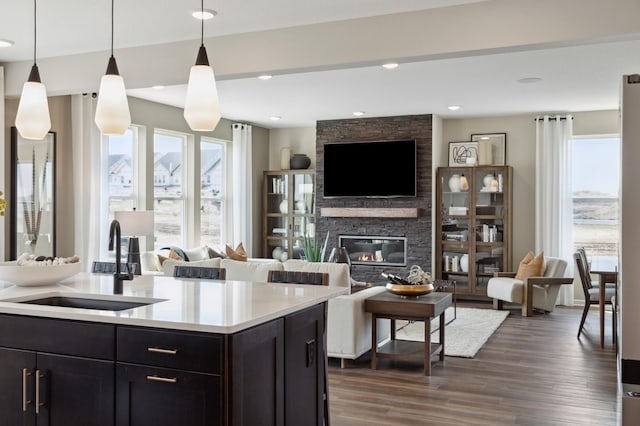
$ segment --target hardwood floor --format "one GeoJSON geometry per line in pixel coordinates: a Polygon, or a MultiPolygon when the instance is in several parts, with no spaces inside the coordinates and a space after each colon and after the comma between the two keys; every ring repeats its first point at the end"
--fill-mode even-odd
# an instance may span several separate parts
{"type": "MultiPolygon", "coordinates": [[[[341,370],[339,360],[329,359],[329,395],[332,426],[363,425],[593,425],[605,426],[621,424],[621,400],[617,394],[617,358],[611,342],[611,317],[609,311],[605,322],[607,341],[604,349],[600,349],[598,312],[594,309],[588,314],[585,327],[586,331],[578,340],[576,336],[583,308],[558,307],[548,315],[537,313],[532,317],[523,318],[515,304],[504,323],[489,340],[474,359],[446,357],[445,361],[433,364],[431,377],[424,376],[422,367],[418,364],[380,359],[378,370],[371,370],[369,353],[347,364],[347,368],[341,370]]],[[[460,302],[458,306],[491,307],[490,303],[460,302]]]]}

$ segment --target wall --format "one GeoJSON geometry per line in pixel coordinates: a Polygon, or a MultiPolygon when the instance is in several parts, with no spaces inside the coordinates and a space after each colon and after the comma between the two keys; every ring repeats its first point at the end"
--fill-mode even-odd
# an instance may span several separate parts
{"type": "Polygon", "coordinates": [[[288,147],[291,151],[291,155],[296,154],[306,154],[311,160],[310,169],[315,169],[316,165],[316,152],[315,148],[316,132],[315,126],[312,128],[300,128],[278,129],[273,129],[269,131],[269,170],[281,170],[280,151],[283,147],[288,147]]]}
{"type": "MultiPolygon", "coordinates": [[[[431,212],[432,188],[432,124],[431,115],[404,116],[358,119],[317,121],[316,158],[316,235],[323,239],[329,230],[329,239],[328,250],[337,246],[339,235],[382,236],[407,236],[407,267],[385,267],[354,265],[352,269],[352,276],[357,280],[378,283],[385,282],[380,273],[386,271],[404,276],[410,266],[416,264],[428,271],[431,260],[432,246],[432,216],[431,212]],[[417,196],[397,198],[323,198],[324,174],[324,166],[322,161],[324,154],[324,146],[326,142],[396,140],[415,139],[417,152],[417,196]],[[419,213],[417,218],[321,217],[320,212],[325,207],[390,208],[418,208],[419,213]]],[[[386,178],[393,179],[393,165],[385,165],[383,159],[373,159],[372,173],[382,174],[386,178]]],[[[370,161],[363,152],[363,159],[354,158],[353,161],[370,161]]]]}

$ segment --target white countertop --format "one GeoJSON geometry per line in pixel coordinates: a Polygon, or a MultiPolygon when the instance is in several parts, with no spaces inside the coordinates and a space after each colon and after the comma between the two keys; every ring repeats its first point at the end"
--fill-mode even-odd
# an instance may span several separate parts
{"type": "Polygon", "coordinates": [[[123,295],[113,295],[113,277],[109,275],[80,273],[55,285],[45,286],[22,287],[0,282],[0,313],[67,319],[216,333],[231,334],[323,302],[348,292],[348,288],[331,288],[324,286],[264,283],[257,282],[187,279],[150,275],[137,276],[131,281],[124,281],[123,295]],[[37,305],[17,302],[51,296],[86,297],[111,300],[154,302],[148,305],[120,311],[112,311],[37,305]]]}

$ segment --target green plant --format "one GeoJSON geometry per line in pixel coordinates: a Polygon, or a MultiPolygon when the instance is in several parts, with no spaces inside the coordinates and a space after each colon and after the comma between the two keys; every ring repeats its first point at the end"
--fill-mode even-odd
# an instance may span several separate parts
{"type": "Polygon", "coordinates": [[[323,245],[319,247],[319,242],[316,238],[305,235],[303,236],[304,248],[305,257],[307,261],[312,262],[322,262],[324,258],[329,236],[329,232],[328,230],[326,236],[323,245]]]}

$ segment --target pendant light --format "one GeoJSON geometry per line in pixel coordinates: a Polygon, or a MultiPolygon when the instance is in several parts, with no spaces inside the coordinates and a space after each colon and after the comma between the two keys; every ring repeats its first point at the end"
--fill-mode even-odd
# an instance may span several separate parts
{"type": "Polygon", "coordinates": [[[51,124],[46,89],[45,85],[41,81],[38,68],[36,62],[36,15],[36,0],[34,0],[34,62],[27,81],[24,83],[17,112],[15,124],[20,136],[26,139],[40,140],[44,138],[51,128],[51,124]]]}
{"type": "MultiPolygon", "coordinates": [[[[212,68],[209,64],[207,53],[203,42],[204,36],[204,20],[201,21],[201,45],[199,49],[195,65],[191,67],[185,102],[184,115],[185,119],[190,127],[194,131],[213,131],[216,127],[221,118],[220,108],[214,73],[212,68]]],[[[204,0],[201,0],[201,11],[204,12],[203,4],[204,0]]]]}
{"type": "Polygon", "coordinates": [[[111,55],[108,62],[106,73],[101,80],[96,108],[95,122],[102,134],[109,135],[123,135],[131,124],[130,112],[123,78],[120,76],[113,52],[114,24],[114,0],[112,0],[111,17],[111,55]]]}

